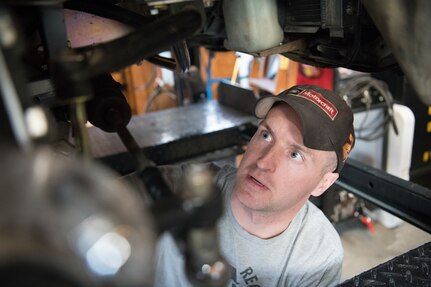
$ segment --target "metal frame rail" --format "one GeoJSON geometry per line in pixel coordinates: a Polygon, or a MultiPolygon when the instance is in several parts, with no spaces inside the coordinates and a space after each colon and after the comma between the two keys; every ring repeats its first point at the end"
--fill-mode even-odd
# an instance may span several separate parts
{"type": "Polygon", "coordinates": [[[383,171],[361,163],[352,159],[348,159],[336,183],[336,185],[370,202],[396,216],[408,222],[431,234],[431,190],[419,185],[399,178],[391,175],[383,171]]]}

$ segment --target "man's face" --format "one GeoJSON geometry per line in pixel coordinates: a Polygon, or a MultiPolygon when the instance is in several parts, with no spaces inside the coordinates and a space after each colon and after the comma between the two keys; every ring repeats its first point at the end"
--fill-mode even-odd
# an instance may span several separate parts
{"type": "Polygon", "coordinates": [[[286,211],[286,208],[297,212],[306,201],[311,194],[318,196],[339,176],[331,172],[323,173],[324,167],[328,162],[331,152],[310,149],[304,146],[299,116],[288,104],[280,104],[273,107],[261,124],[249,144],[237,172],[237,179],[233,195],[237,197],[240,203],[247,208],[257,211],[272,212],[286,211]]]}

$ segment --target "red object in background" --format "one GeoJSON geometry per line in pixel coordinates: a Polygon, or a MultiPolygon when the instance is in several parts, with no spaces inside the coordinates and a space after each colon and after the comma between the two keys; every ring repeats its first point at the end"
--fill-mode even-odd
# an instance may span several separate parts
{"type": "Polygon", "coordinates": [[[321,68],[308,65],[304,64],[299,64],[298,70],[297,83],[298,85],[303,84],[313,84],[318,85],[324,88],[329,90],[333,90],[334,70],[329,68],[321,68]]]}
{"type": "Polygon", "coordinates": [[[359,215],[359,218],[361,222],[365,225],[370,233],[373,233],[374,231],[374,224],[370,217],[366,216],[359,215]]]}

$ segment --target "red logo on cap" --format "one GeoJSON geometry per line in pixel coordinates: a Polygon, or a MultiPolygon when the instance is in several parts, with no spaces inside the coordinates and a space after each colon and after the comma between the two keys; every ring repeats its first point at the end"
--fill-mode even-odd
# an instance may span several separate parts
{"type": "Polygon", "coordinates": [[[329,101],[322,96],[321,94],[316,92],[312,90],[305,90],[295,96],[300,96],[314,103],[318,106],[333,120],[334,120],[338,113],[338,111],[334,105],[329,101]]]}

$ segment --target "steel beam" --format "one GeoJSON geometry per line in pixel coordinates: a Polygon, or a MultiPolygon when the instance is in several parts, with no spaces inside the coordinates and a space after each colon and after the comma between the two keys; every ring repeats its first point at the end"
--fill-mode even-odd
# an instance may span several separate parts
{"type": "Polygon", "coordinates": [[[383,171],[361,163],[352,159],[348,159],[336,183],[336,185],[370,202],[396,216],[416,226],[431,234],[431,190],[419,185],[399,178],[391,175],[383,171]]]}

